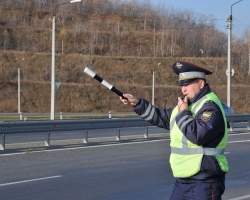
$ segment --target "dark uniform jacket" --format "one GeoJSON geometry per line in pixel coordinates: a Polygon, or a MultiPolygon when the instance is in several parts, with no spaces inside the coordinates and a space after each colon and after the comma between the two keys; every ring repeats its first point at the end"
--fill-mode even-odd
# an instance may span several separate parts
{"type": "MultiPolygon", "coordinates": [[[[194,120],[186,125],[182,130],[186,138],[191,141],[191,142],[200,146],[214,148],[219,144],[222,139],[224,135],[225,127],[222,113],[218,105],[212,101],[207,101],[202,107],[197,114],[194,120]],[[202,112],[211,112],[210,120],[202,120],[202,112]]],[[[145,120],[154,125],[159,127],[164,128],[169,130],[170,120],[171,114],[174,107],[169,109],[163,108],[165,109],[156,108],[147,101],[145,99],[141,98],[139,102],[133,107],[135,112],[139,115],[145,120]]],[[[184,182],[193,182],[202,181],[211,182],[225,179],[225,172],[222,171],[215,157],[213,156],[203,156],[201,167],[201,169],[198,173],[191,177],[180,179],[184,182]]],[[[210,86],[207,83],[204,88],[193,98],[189,100],[188,104],[194,103],[205,95],[211,92],[210,86]]],[[[177,115],[176,120],[176,124],[178,124],[179,120],[184,116],[188,115],[192,116],[191,111],[183,110],[177,115]]],[[[180,128],[182,124],[181,122],[180,128]]]]}

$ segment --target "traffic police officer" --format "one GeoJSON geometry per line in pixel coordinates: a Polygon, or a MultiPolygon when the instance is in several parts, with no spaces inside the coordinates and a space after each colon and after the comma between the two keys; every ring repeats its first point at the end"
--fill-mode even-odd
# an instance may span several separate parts
{"type": "Polygon", "coordinates": [[[177,105],[171,108],[165,108],[161,109],[155,107],[143,98],[138,98],[130,94],[123,94],[128,99],[120,98],[123,103],[132,105],[135,112],[148,122],[156,126],[170,130],[170,144],[171,148],[170,163],[173,175],[177,178],[169,200],[220,200],[225,188],[225,175],[228,171],[228,164],[224,153],[226,146],[228,134],[227,125],[225,114],[220,101],[216,94],[212,92],[208,83],[206,83],[206,75],[212,74],[212,72],[191,63],[183,61],[179,61],[174,63],[172,67],[174,72],[179,76],[179,82],[184,98],[178,97],[177,105]]]}

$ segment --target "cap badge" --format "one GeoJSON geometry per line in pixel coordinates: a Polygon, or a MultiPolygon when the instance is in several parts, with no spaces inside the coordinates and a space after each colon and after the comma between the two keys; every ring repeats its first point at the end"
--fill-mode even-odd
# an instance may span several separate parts
{"type": "Polygon", "coordinates": [[[185,78],[185,73],[180,73],[179,76],[179,80],[184,80],[185,78]]]}
{"type": "Polygon", "coordinates": [[[183,66],[181,63],[177,62],[175,67],[179,69],[183,66]]]}

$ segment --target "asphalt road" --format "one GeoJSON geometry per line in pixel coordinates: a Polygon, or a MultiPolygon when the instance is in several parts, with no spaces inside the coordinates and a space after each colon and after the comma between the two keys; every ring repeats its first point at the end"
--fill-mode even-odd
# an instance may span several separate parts
{"type": "MultiPolygon", "coordinates": [[[[94,141],[89,144],[58,145],[47,148],[32,148],[22,147],[18,150],[12,149],[0,152],[0,191],[1,199],[19,200],[50,200],[59,199],[114,200],[140,199],[149,200],[168,199],[171,192],[174,181],[168,161],[170,152],[169,143],[169,134],[165,132],[163,133],[153,133],[149,139],[144,139],[142,135],[126,138],[119,142],[115,141],[94,141]]],[[[226,153],[230,166],[230,170],[227,175],[226,184],[226,191],[222,199],[229,200],[250,199],[250,152],[250,135],[249,131],[239,129],[230,134],[228,143],[226,153]]],[[[8,146],[13,147],[13,143],[8,146]]],[[[73,139],[75,143],[77,139],[73,139]]],[[[16,141],[23,142],[17,139],[16,141]]]]}

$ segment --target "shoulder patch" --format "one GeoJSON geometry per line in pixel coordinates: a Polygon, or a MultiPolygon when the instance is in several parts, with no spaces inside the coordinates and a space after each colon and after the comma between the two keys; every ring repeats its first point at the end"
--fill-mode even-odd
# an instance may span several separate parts
{"type": "Polygon", "coordinates": [[[207,121],[210,120],[211,116],[212,116],[212,112],[203,112],[201,116],[201,118],[203,121],[207,121]]]}

